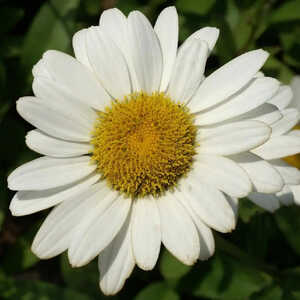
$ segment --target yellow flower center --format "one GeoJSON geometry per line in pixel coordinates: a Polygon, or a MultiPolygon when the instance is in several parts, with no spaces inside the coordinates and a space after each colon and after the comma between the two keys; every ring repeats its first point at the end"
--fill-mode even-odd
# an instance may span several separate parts
{"type": "Polygon", "coordinates": [[[103,112],[98,112],[98,119],[95,126],[91,143],[94,147],[91,158],[97,163],[98,170],[113,188],[131,197],[137,197],[149,195],[158,196],[168,189],[175,186],[179,178],[187,173],[190,169],[195,151],[196,128],[193,124],[193,117],[184,105],[174,102],[163,93],[155,93],[151,95],[143,93],[128,95],[123,101],[116,101],[103,112]]]}

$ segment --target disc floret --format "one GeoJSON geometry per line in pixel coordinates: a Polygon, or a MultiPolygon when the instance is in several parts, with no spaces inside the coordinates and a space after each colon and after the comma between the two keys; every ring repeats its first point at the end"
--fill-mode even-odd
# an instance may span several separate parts
{"type": "Polygon", "coordinates": [[[158,196],[166,190],[175,186],[179,178],[187,173],[191,167],[195,149],[196,128],[193,124],[193,117],[184,105],[174,102],[163,93],[154,93],[150,95],[143,93],[137,93],[125,97],[122,101],[116,101],[103,112],[98,112],[98,118],[92,136],[93,153],[91,157],[97,164],[98,170],[113,188],[132,197],[137,197],[149,195],[158,196]]]}

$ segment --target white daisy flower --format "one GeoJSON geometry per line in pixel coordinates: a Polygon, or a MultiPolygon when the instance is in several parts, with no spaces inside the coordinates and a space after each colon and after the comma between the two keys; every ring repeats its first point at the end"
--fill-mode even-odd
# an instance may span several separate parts
{"type": "Polygon", "coordinates": [[[267,210],[272,212],[279,208],[282,205],[289,205],[294,203],[300,205],[300,171],[295,167],[285,161],[288,157],[299,153],[300,149],[300,131],[293,129],[299,123],[299,112],[297,104],[297,92],[295,86],[295,82],[299,79],[293,79],[291,86],[282,85],[277,92],[268,102],[277,106],[280,110],[282,115],[281,119],[271,124],[272,132],[270,139],[264,144],[251,151],[260,157],[260,159],[265,159],[264,163],[268,162],[274,168],[284,181],[284,185],[280,191],[276,193],[262,194],[260,190],[256,189],[256,191],[248,195],[248,198],[259,206],[267,210]]]}
{"type": "Polygon", "coordinates": [[[66,251],[72,266],[83,266],[99,255],[100,287],[105,294],[115,294],[121,289],[135,265],[145,270],[153,269],[157,261],[162,243],[176,257],[185,264],[191,265],[199,259],[206,259],[214,253],[212,229],[222,232],[228,232],[234,229],[236,221],[237,198],[246,197],[252,190],[256,175],[260,176],[259,191],[279,192],[285,184],[280,176],[270,177],[277,174],[268,162],[257,162],[251,151],[268,141],[272,131],[271,125],[282,117],[278,109],[267,101],[278,92],[280,84],[273,78],[261,77],[258,73],[269,55],[263,50],[250,51],[234,59],[205,78],[204,73],[206,61],[218,38],[219,30],[211,27],[202,28],[189,37],[178,49],[178,16],[174,6],[162,11],[153,28],[144,15],[137,11],[130,13],[127,19],[118,9],[107,10],[101,16],[100,25],[79,31],[73,38],[75,58],[57,51],[48,51],[33,69],[33,89],[35,96],[21,98],[16,105],[19,114],[38,129],[28,132],[26,143],[33,150],[45,156],[18,167],[8,178],[9,189],[18,191],[9,206],[14,216],[26,215],[54,206],[34,239],[32,251],[41,258],[50,258],[66,251]]]}

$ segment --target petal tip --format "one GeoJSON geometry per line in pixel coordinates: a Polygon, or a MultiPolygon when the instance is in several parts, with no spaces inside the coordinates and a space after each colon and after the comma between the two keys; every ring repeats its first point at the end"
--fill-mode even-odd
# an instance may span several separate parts
{"type": "Polygon", "coordinates": [[[35,239],[32,244],[31,249],[32,253],[40,259],[48,259],[52,257],[52,256],[45,254],[47,253],[41,253],[43,252],[39,249],[39,245],[37,245],[36,241],[35,243],[35,239]]]}
{"type": "Polygon", "coordinates": [[[8,176],[7,181],[7,185],[8,189],[9,189],[13,191],[17,191],[18,189],[18,188],[15,184],[12,176],[14,172],[13,172],[8,176]]]}
{"type": "Polygon", "coordinates": [[[152,264],[147,263],[143,262],[136,262],[138,267],[143,270],[145,271],[149,271],[151,270],[155,267],[155,263],[154,265],[152,264]]]}
{"type": "Polygon", "coordinates": [[[266,61],[268,58],[270,54],[268,54],[270,53],[262,49],[257,49],[259,50],[253,50],[258,52],[255,52],[260,55],[261,55],[262,58],[266,61]]]}
{"type": "Polygon", "coordinates": [[[16,207],[15,202],[13,200],[10,202],[9,209],[10,211],[12,216],[17,216],[15,217],[22,215],[18,213],[16,207]]]}

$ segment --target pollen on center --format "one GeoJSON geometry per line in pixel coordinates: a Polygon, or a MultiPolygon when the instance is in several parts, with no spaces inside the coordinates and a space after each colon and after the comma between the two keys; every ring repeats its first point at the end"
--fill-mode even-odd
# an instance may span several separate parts
{"type": "Polygon", "coordinates": [[[133,198],[148,195],[158,196],[168,189],[173,188],[180,177],[184,175],[190,170],[195,152],[196,140],[196,128],[193,124],[193,117],[184,105],[174,102],[163,93],[156,93],[149,95],[145,93],[138,93],[127,96],[121,101],[117,100],[103,112],[98,112],[98,119],[93,130],[91,143],[93,147],[91,159],[97,163],[98,170],[107,181],[111,187],[133,198]]]}

